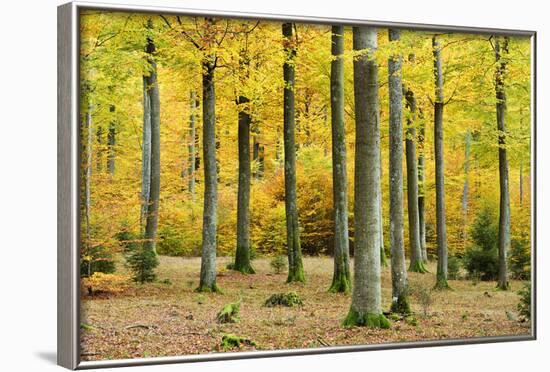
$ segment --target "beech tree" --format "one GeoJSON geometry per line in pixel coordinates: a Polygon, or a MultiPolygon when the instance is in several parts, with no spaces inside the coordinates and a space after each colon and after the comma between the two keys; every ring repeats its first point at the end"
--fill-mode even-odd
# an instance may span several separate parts
{"type": "Polygon", "coordinates": [[[498,270],[498,288],[504,290],[509,289],[507,269],[507,255],[510,245],[510,206],[508,164],[506,145],[506,105],[507,101],[506,96],[505,82],[507,62],[508,46],[508,37],[501,38],[497,37],[494,45],[496,66],[495,75],[496,115],[498,134],[498,140],[499,178],[500,192],[499,215],[498,252],[499,263],[498,270]]]}
{"type": "Polygon", "coordinates": [[[419,224],[420,246],[421,244],[422,257],[423,261],[427,263],[428,261],[426,238],[425,200],[425,181],[426,177],[425,152],[425,121],[420,108],[418,111],[418,117],[420,120],[418,140],[418,204],[419,224]]]}
{"type": "Polygon", "coordinates": [[[332,151],[332,158],[334,225],[334,272],[330,291],[348,293],[351,289],[351,277],[349,263],[348,204],[345,127],[344,116],[344,63],[343,59],[344,49],[344,26],[336,26],[332,27],[332,42],[331,53],[334,58],[331,63],[331,74],[330,78],[331,94],[332,151]]]}
{"type": "Polygon", "coordinates": [[[355,153],[354,221],[355,225],[354,278],[352,301],[349,312],[343,323],[346,326],[362,326],[390,328],[389,322],[382,313],[381,303],[380,256],[380,220],[379,205],[380,183],[380,136],[378,82],[378,65],[374,57],[377,47],[377,29],[369,27],[353,27],[353,48],[358,54],[354,59],[354,87],[356,128],[355,153]]]}
{"type": "Polygon", "coordinates": [[[433,35],[432,41],[434,70],[435,95],[434,106],[434,136],[435,166],[436,174],[435,178],[436,192],[436,220],[437,242],[438,261],[436,279],[436,288],[440,289],[444,289],[449,287],[447,280],[448,272],[448,260],[447,239],[445,209],[444,166],[444,148],[443,115],[444,104],[443,83],[443,77],[441,57],[441,47],[437,35],[433,35]]]}
{"type": "Polygon", "coordinates": [[[292,23],[283,23],[282,28],[284,40],[285,61],[283,66],[284,80],[284,154],[285,196],[286,226],[287,244],[289,265],[287,282],[305,282],[305,276],[303,267],[300,240],[300,236],[297,205],[296,188],[296,156],[295,133],[295,68],[293,61],[296,55],[296,51],[295,40],[293,40],[294,29],[295,25],[292,23]]]}
{"type": "Polygon", "coordinates": [[[187,144],[188,150],[188,157],[186,166],[186,170],[184,169],[183,174],[188,177],[188,181],[187,190],[193,200],[195,192],[195,182],[196,174],[195,176],[196,160],[196,121],[197,99],[197,95],[195,91],[191,89],[190,94],[190,108],[188,128],[187,144]]]}
{"type": "MultiPolygon", "coordinates": [[[[402,56],[399,54],[390,56],[388,62],[389,104],[389,182],[390,204],[390,236],[392,295],[391,312],[410,314],[410,307],[407,294],[408,286],[405,258],[403,232],[404,228],[403,217],[404,213],[403,206],[403,135],[402,112],[403,97],[402,74],[402,56]]],[[[389,41],[400,41],[400,29],[389,29],[389,41]]]]}
{"type": "Polygon", "coordinates": [[[416,99],[414,93],[411,89],[407,89],[406,94],[406,99],[410,114],[407,121],[406,138],[406,148],[407,182],[408,217],[409,223],[410,262],[409,270],[414,272],[423,273],[427,272],[422,255],[420,236],[420,230],[418,204],[418,177],[416,147],[416,110],[416,99]]]}

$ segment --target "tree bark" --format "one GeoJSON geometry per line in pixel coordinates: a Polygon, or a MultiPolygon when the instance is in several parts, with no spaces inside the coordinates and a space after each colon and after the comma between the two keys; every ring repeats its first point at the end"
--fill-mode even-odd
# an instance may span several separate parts
{"type": "Polygon", "coordinates": [[[332,155],[333,177],[334,236],[334,269],[332,283],[329,292],[338,292],[349,293],[351,289],[351,281],[349,263],[349,245],[347,180],[345,124],[344,119],[344,62],[343,58],[344,50],[344,26],[332,26],[332,46],[331,51],[333,59],[331,63],[331,76],[330,80],[331,88],[332,155]]]}
{"type": "MultiPolygon", "coordinates": [[[[92,166],[93,137],[92,114],[93,106],[89,102],[86,114],[86,120],[85,122],[87,134],[86,150],[85,177],[85,203],[84,207],[85,213],[85,227],[86,239],[85,246],[86,252],[90,253],[91,245],[91,188],[92,166]]],[[[87,273],[89,277],[91,274],[91,269],[92,259],[88,260],[87,273]]]]}
{"type": "Polygon", "coordinates": [[[289,265],[287,282],[305,282],[305,276],[303,267],[300,241],[296,189],[296,158],[295,135],[295,98],[294,94],[295,86],[295,75],[294,60],[296,53],[295,41],[293,39],[293,29],[294,25],[291,23],[283,23],[282,28],[284,40],[284,47],[286,56],[283,68],[285,85],[284,92],[284,140],[285,202],[287,237],[287,244],[289,265]]]}
{"type": "Polygon", "coordinates": [[[447,265],[448,258],[445,209],[444,178],[444,153],[443,118],[444,101],[443,88],[443,78],[441,58],[441,48],[437,36],[433,36],[432,41],[434,64],[435,98],[434,107],[434,138],[435,160],[435,171],[436,175],[435,179],[436,189],[436,220],[437,240],[438,260],[436,280],[436,288],[440,289],[444,289],[449,287],[447,280],[447,265]]]}
{"type": "Polygon", "coordinates": [[[237,244],[235,258],[234,270],[238,271],[245,274],[252,274],[255,272],[250,263],[250,193],[251,171],[250,146],[250,132],[251,120],[249,112],[249,107],[245,107],[249,102],[248,97],[240,96],[238,99],[239,110],[238,117],[238,156],[239,160],[238,191],[237,220],[237,244]]]}
{"type": "Polygon", "coordinates": [[[420,229],[418,205],[418,175],[416,149],[416,99],[414,93],[411,89],[407,89],[406,94],[407,105],[410,112],[409,120],[407,120],[406,137],[405,146],[406,144],[407,185],[407,197],[409,230],[410,258],[409,270],[413,272],[423,273],[427,273],[422,255],[420,239],[420,229]]]}
{"type": "MultiPolygon", "coordinates": [[[[116,144],[116,123],[117,123],[116,119],[112,118],[109,125],[108,138],[108,144],[107,165],[108,171],[110,176],[113,177],[115,172],[115,168],[116,150],[115,148],[116,144]]],[[[110,110],[114,115],[116,108],[114,105],[110,105],[110,110]]]]}
{"type": "Polygon", "coordinates": [[[196,152],[196,119],[197,99],[195,91],[190,91],[190,109],[189,122],[188,145],[188,162],[187,166],[188,186],[188,192],[192,199],[194,199],[195,187],[195,174],[196,152]]]}
{"type": "Polygon", "coordinates": [[[215,133],[215,90],[214,81],[215,63],[216,57],[213,55],[205,57],[202,63],[203,115],[203,150],[204,172],[204,195],[203,218],[202,241],[202,251],[200,281],[197,291],[218,292],[219,290],[216,284],[216,261],[217,239],[217,205],[218,201],[217,188],[216,136],[215,133]]]}
{"type": "Polygon", "coordinates": [[[141,196],[140,230],[143,235],[145,232],[145,224],[149,202],[151,174],[151,112],[150,97],[148,91],[148,80],[146,76],[143,76],[143,119],[142,142],[142,173],[141,196]]]}
{"type": "Polygon", "coordinates": [[[498,288],[504,290],[509,289],[508,275],[507,270],[507,255],[510,245],[510,207],[508,166],[506,146],[506,107],[507,101],[505,87],[505,79],[507,63],[508,45],[508,37],[504,37],[501,44],[500,37],[495,40],[495,52],[496,66],[495,77],[496,111],[499,151],[499,176],[500,190],[498,252],[499,261],[498,276],[498,288]]]}
{"type": "Polygon", "coordinates": [[[469,128],[465,134],[464,143],[465,145],[464,150],[464,154],[465,158],[464,163],[464,180],[462,198],[461,202],[462,206],[462,216],[463,218],[462,235],[464,247],[466,247],[468,235],[468,219],[469,197],[469,182],[470,160],[470,150],[472,137],[469,128]]]}
{"type": "Polygon", "coordinates": [[[425,146],[424,148],[425,140],[425,125],[422,111],[418,108],[418,116],[420,120],[418,140],[418,148],[419,152],[418,159],[418,203],[419,225],[420,242],[422,254],[422,259],[426,264],[428,261],[426,238],[425,206],[425,146]]]}
{"type": "MultiPolygon", "coordinates": [[[[402,58],[400,54],[389,57],[388,64],[389,92],[389,180],[390,214],[390,242],[391,262],[392,296],[391,312],[410,314],[410,307],[407,293],[408,282],[405,259],[403,231],[404,227],[403,216],[404,212],[403,207],[403,136],[402,113],[403,90],[402,83],[402,58]]],[[[396,29],[389,29],[389,42],[400,40],[400,31],[396,29]]]]}
{"type": "Polygon", "coordinates": [[[145,234],[144,248],[156,253],[156,245],[160,190],[160,100],[158,83],[157,78],[157,66],[154,59],[154,55],[156,48],[152,39],[148,37],[147,49],[146,51],[148,55],[151,68],[150,74],[146,78],[146,84],[148,97],[150,108],[150,134],[151,138],[150,143],[150,183],[149,196],[147,206],[145,234]]]}
{"type": "Polygon", "coordinates": [[[96,157],[96,170],[99,175],[103,172],[103,157],[105,146],[104,147],[103,134],[103,128],[99,125],[96,131],[96,139],[98,150],[97,148],[96,157]]]}
{"type": "MultiPolygon", "coordinates": [[[[383,201],[382,186],[381,191],[379,195],[379,212],[380,218],[379,216],[380,231],[379,235],[380,243],[380,256],[381,266],[385,268],[388,264],[385,249],[384,238],[384,234],[383,211],[383,201]]],[[[380,152],[380,180],[383,177],[382,172],[383,167],[382,164],[382,152],[380,152]]]]}
{"type": "Polygon", "coordinates": [[[345,327],[359,325],[364,326],[388,328],[390,324],[381,311],[380,249],[379,231],[380,227],[379,199],[380,189],[380,137],[378,83],[378,67],[376,61],[373,57],[377,47],[377,32],[375,28],[367,27],[353,27],[353,50],[362,52],[354,60],[354,87],[356,132],[355,155],[354,220],[355,224],[354,275],[353,295],[350,310],[344,322],[345,327]]]}

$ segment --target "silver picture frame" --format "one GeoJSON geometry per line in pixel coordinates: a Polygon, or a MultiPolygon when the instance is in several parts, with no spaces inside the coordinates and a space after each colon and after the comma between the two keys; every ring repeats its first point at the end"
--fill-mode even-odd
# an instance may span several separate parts
{"type": "Polygon", "coordinates": [[[537,35],[536,31],[438,25],[380,21],[313,17],[305,15],[288,15],[191,9],[176,7],[142,6],[74,1],[59,6],[57,11],[58,57],[58,76],[57,105],[58,109],[57,198],[57,364],[70,369],[87,369],[94,368],[228,360],[236,359],[351,352],[392,349],[534,340],[537,336],[536,286],[536,243],[537,239],[536,202],[537,198],[536,187],[536,129],[537,125],[536,112],[536,61],[537,35]],[[79,217],[79,178],[80,140],[78,120],[79,116],[79,18],[81,10],[102,10],[197,16],[212,16],[231,18],[326,24],[361,25],[433,31],[459,32],[530,37],[531,43],[531,124],[531,256],[532,310],[531,331],[530,335],[485,337],[392,343],[285,350],[222,353],[214,354],[94,361],[80,361],[80,326],[79,217]]]}

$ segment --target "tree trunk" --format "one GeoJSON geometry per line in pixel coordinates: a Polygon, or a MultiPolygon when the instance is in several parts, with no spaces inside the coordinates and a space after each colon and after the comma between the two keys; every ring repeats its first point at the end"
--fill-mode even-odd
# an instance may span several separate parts
{"type": "Polygon", "coordinates": [[[294,25],[291,23],[283,23],[282,28],[284,40],[284,47],[286,56],[283,68],[285,85],[284,92],[284,138],[285,202],[288,256],[289,265],[287,282],[305,282],[300,242],[296,190],[296,163],[295,130],[295,99],[294,95],[295,85],[295,76],[294,59],[296,55],[295,42],[293,39],[293,29],[294,25]]]}
{"type": "MultiPolygon", "coordinates": [[[[110,122],[109,126],[108,137],[108,144],[107,165],[108,171],[110,176],[113,177],[115,172],[115,166],[116,152],[115,148],[116,144],[116,125],[117,121],[113,118],[110,122]]],[[[116,109],[114,105],[110,105],[110,111],[114,114],[116,109]]]]}
{"type": "Polygon", "coordinates": [[[354,279],[352,302],[349,313],[344,321],[344,326],[352,326],[359,325],[364,326],[388,328],[390,324],[382,313],[381,303],[380,256],[380,241],[379,237],[380,221],[379,205],[380,183],[380,135],[378,89],[378,67],[376,61],[373,57],[377,47],[377,32],[375,28],[365,27],[353,27],[353,47],[355,51],[365,52],[354,58],[354,87],[356,130],[355,157],[355,173],[354,220],[355,224],[354,279]]]}
{"type": "MultiPolygon", "coordinates": [[[[384,238],[384,234],[383,211],[383,203],[382,186],[381,191],[379,195],[379,212],[380,218],[379,216],[380,231],[379,235],[380,243],[380,256],[381,266],[385,268],[388,264],[385,249],[384,238]]],[[[383,167],[382,164],[382,152],[380,152],[380,180],[383,177],[382,172],[383,167]]]]}
{"type": "MultiPolygon", "coordinates": [[[[520,153],[520,158],[519,179],[519,205],[521,209],[523,206],[524,189],[523,180],[523,153],[520,153]]],[[[523,110],[524,109],[520,108],[520,131],[524,130],[523,129],[523,110]]]]}
{"type": "Polygon", "coordinates": [[[425,140],[425,124],[422,112],[419,108],[418,115],[420,122],[418,140],[418,148],[419,152],[418,159],[418,203],[419,225],[420,242],[422,254],[422,259],[426,264],[428,261],[426,238],[425,206],[425,150],[424,146],[425,140]]]}
{"type": "Polygon", "coordinates": [[[256,128],[253,132],[253,161],[257,167],[255,171],[254,171],[252,175],[254,179],[259,179],[263,178],[263,174],[265,169],[264,150],[264,145],[261,144],[258,139],[259,134],[259,130],[256,128]]]}
{"type": "Polygon", "coordinates": [[[104,149],[103,132],[103,128],[99,125],[96,131],[97,148],[98,147],[96,154],[96,169],[98,174],[101,174],[103,171],[103,159],[104,149]]]}
{"type": "Polygon", "coordinates": [[[218,201],[217,190],[217,173],[216,150],[215,121],[215,89],[214,82],[215,62],[216,56],[207,56],[202,63],[202,72],[203,100],[202,104],[203,112],[203,150],[204,172],[204,195],[203,218],[202,243],[202,256],[201,261],[200,284],[196,291],[218,292],[219,290],[216,284],[216,261],[217,239],[217,205],[218,201]]]}
{"type": "Polygon", "coordinates": [[[432,39],[434,65],[435,97],[434,108],[434,138],[435,160],[435,171],[436,175],[435,179],[436,189],[436,219],[437,241],[438,260],[436,280],[436,288],[440,289],[444,289],[449,287],[447,280],[447,262],[448,260],[446,226],[444,183],[444,160],[443,115],[444,104],[443,87],[443,77],[441,59],[441,48],[436,35],[432,39]]]}
{"type": "Polygon", "coordinates": [[[504,37],[501,44],[500,38],[496,38],[495,47],[496,68],[495,75],[496,109],[499,151],[499,170],[500,192],[498,250],[499,263],[498,274],[498,288],[504,290],[509,289],[507,269],[507,255],[510,245],[510,211],[509,186],[508,165],[506,147],[506,135],[507,135],[505,122],[506,118],[506,107],[507,101],[505,89],[505,79],[507,63],[508,45],[508,38],[504,37]]]}
{"type": "MultiPolygon", "coordinates": [[[[92,115],[93,106],[89,103],[86,115],[86,126],[87,136],[86,149],[85,178],[85,207],[84,205],[85,213],[85,227],[86,239],[85,248],[88,256],[91,249],[91,223],[90,219],[91,211],[91,191],[92,163],[93,140],[92,115]]],[[[92,259],[88,259],[87,273],[89,277],[91,274],[91,269],[92,259]]]]}
{"type": "Polygon", "coordinates": [[[239,109],[238,118],[238,152],[239,164],[238,187],[237,224],[237,244],[235,258],[234,270],[238,271],[245,274],[252,274],[255,272],[250,263],[250,192],[251,172],[250,149],[250,130],[251,120],[249,112],[250,108],[245,106],[249,103],[248,97],[240,96],[238,100],[239,109]]]}
{"type": "Polygon", "coordinates": [[[351,283],[349,263],[349,247],[348,214],[347,206],[348,202],[347,185],[346,148],[344,112],[344,62],[343,58],[344,50],[344,26],[332,26],[332,46],[331,51],[333,58],[331,65],[331,106],[332,140],[333,189],[334,227],[334,272],[330,292],[338,292],[349,293],[351,289],[351,283]]]}
{"type": "Polygon", "coordinates": [[[465,158],[464,163],[464,181],[462,199],[462,212],[463,222],[462,235],[463,239],[464,247],[466,247],[468,235],[468,216],[469,194],[469,185],[470,155],[471,139],[472,139],[470,130],[468,129],[465,135],[465,147],[464,154],[465,158]]]}
{"type": "MultiPolygon", "coordinates": [[[[390,204],[390,242],[391,262],[392,296],[391,312],[410,314],[410,307],[407,292],[408,283],[405,258],[403,232],[404,228],[403,215],[403,170],[402,166],[403,144],[402,105],[403,96],[402,77],[402,55],[396,55],[389,58],[388,63],[389,91],[389,182],[390,204]]],[[[400,31],[396,29],[389,29],[389,42],[400,40],[400,31]]]]}
{"type": "Polygon", "coordinates": [[[420,239],[420,230],[418,204],[418,175],[416,149],[416,99],[413,91],[407,88],[406,95],[406,99],[410,114],[408,121],[407,119],[406,138],[405,144],[406,146],[407,183],[407,197],[409,230],[410,258],[409,270],[414,272],[423,273],[427,273],[422,255],[420,239]]]}
{"type": "Polygon", "coordinates": [[[153,56],[156,48],[154,42],[148,37],[147,51],[151,68],[150,74],[146,77],[147,93],[149,97],[150,113],[150,134],[151,138],[150,143],[150,185],[147,207],[145,233],[145,241],[144,246],[147,251],[156,252],[156,244],[158,220],[160,189],[160,100],[158,83],[157,78],[157,67],[153,56]]]}
{"type": "Polygon", "coordinates": [[[195,159],[196,151],[196,119],[197,99],[195,91],[190,91],[190,109],[189,122],[188,145],[188,162],[187,166],[188,186],[188,192],[192,199],[194,199],[195,185],[195,169],[196,157],[195,159]]]}
{"type": "Polygon", "coordinates": [[[151,174],[151,108],[150,99],[148,91],[148,80],[146,76],[143,76],[143,119],[142,142],[142,173],[141,196],[140,230],[143,235],[145,232],[145,224],[149,202],[151,174]]]}

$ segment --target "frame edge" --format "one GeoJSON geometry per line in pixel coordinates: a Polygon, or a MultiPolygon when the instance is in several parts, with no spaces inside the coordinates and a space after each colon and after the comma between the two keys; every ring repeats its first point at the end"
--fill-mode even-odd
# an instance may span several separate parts
{"type": "Polygon", "coordinates": [[[76,31],[73,27],[74,21],[74,3],[67,3],[57,7],[57,109],[58,113],[57,124],[57,268],[57,364],[68,369],[75,369],[78,365],[78,337],[77,320],[75,312],[76,296],[74,264],[76,257],[74,243],[74,235],[76,231],[74,209],[75,192],[73,182],[75,176],[75,168],[73,143],[75,138],[73,122],[74,115],[77,110],[73,98],[75,92],[74,77],[74,57],[75,53],[73,39],[76,31]]]}

